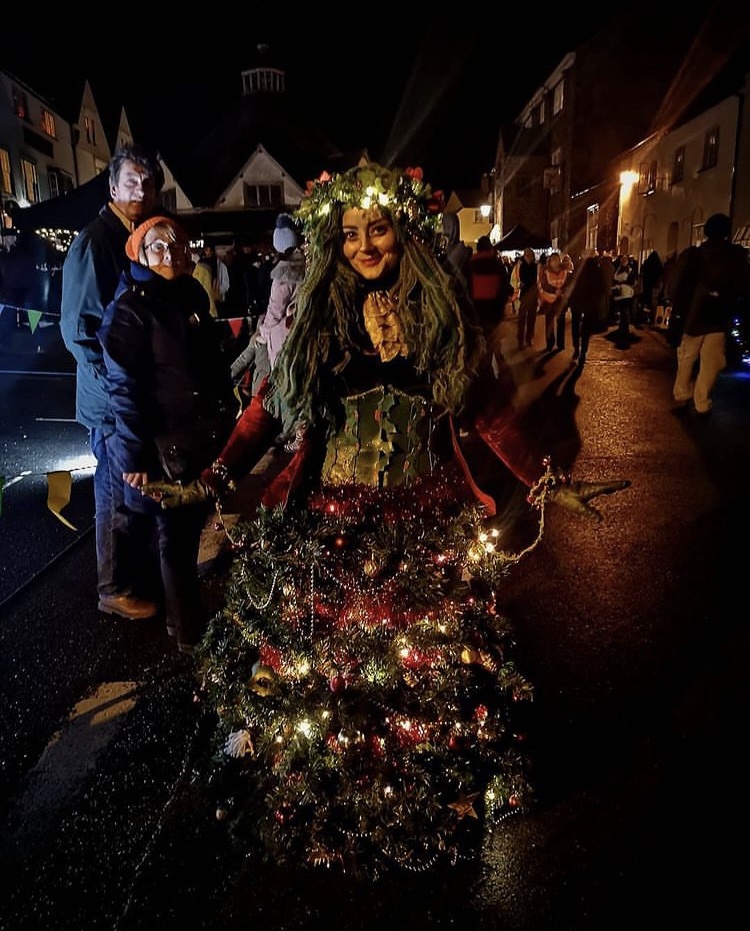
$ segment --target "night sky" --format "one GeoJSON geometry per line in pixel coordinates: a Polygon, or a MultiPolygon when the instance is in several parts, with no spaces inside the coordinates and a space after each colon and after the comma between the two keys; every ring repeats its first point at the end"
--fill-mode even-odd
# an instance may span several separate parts
{"type": "MultiPolygon", "coordinates": [[[[192,145],[215,123],[216,108],[206,103],[218,97],[228,106],[241,92],[241,71],[257,62],[257,45],[269,45],[268,64],[279,64],[287,71],[287,91],[304,101],[306,115],[343,149],[367,147],[373,158],[406,166],[420,164],[434,188],[477,187],[483,172],[493,167],[499,125],[514,118],[540,84],[568,52],[614,14],[602,10],[582,25],[576,16],[562,13],[547,24],[550,13],[514,12],[507,4],[457,5],[440,17],[436,4],[388,4],[311,6],[301,15],[279,5],[261,2],[239,15],[218,8],[206,17],[205,10],[179,27],[180,40],[164,39],[165,17],[150,15],[145,8],[117,8],[101,29],[80,27],[86,38],[60,40],[61,28],[34,23],[34,48],[52,48],[52,52],[30,51],[18,40],[5,42],[0,65],[55,102],[75,97],[88,77],[100,109],[125,105],[135,137],[163,150],[166,158],[171,148],[192,145]],[[156,32],[144,45],[139,35],[150,29],[156,32]]],[[[28,21],[24,31],[10,23],[17,37],[28,34],[28,21]]]]}

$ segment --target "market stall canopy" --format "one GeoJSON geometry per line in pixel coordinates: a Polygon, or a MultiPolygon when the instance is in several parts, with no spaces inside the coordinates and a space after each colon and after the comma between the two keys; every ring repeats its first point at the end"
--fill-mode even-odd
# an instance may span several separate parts
{"type": "Polygon", "coordinates": [[[526,248],[537,249],[547,249],[551,248],[551,243],[549,239],[543,236],[533,233],[525,228],[524,226],[519,224],[515,226],[500,240],[495,244],[495,248],[500,251],[522,251],[526,248]]]}
{"type": "Polygon", "coordinates": [[[62,229],[72,231],[78,231],[97,215],[99,211],[109,200],[109,171],[105,170],[92,179],[67,193],[14,211],[12,215],[12,221],[15,228],[23,232],[35,232],[41,229],[62,229]]]}

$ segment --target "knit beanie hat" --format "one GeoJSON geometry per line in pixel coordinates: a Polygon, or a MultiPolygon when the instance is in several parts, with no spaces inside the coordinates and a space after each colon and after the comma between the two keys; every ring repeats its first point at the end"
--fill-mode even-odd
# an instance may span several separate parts
{"type": "Polygon", "coordinates": [[[300,241],[292,217],[287,214],[280,214],[277,218],[273,235],[273,246],[276,251],[281,254],[285,253],[288,249],[297,247],[300,241]]]}
{"type": "Polygon", "coordinates": [[[149,218],[133,230],[126,243],[125,250],[127,257],[132,260],[138,262],[140,257],[141,246],[144,238],[147,232],[156,225],[165,224],[175,226],[174,220],[164,216],[158,215],[149,218]]]}

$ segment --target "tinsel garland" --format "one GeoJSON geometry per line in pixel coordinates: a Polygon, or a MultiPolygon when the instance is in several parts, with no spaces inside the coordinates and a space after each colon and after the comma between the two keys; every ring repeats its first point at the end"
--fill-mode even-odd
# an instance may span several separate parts
{"type": "MultiPolygon", "coordinates": [[[[245,851],[280,862],[336,867],[373,876],[393,868],[423,869],[475,855],[484,833],[509,815],[526,809],[532,797],[519,710],[532,696],[532,688],[511,659],[512,639],[509,623],[495,609],[495,589],[520,556],[506,553],[487,529],[480,508],[456,496],[455,476],[448,473],[409,488],[375,489],[364,486],[324,488],[303,508],[261,509],[255,519],[243,525],[224,607],[214,618],[199,652],[205,702],[216,712],[215,767],[208,778],[220,816],[245,851]]],[[[535,503],[543,514],[542,483],[535,503]]]]}

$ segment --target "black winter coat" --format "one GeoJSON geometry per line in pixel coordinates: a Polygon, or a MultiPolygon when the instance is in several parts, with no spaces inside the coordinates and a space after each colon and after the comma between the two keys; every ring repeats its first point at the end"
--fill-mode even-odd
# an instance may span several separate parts
{"type": "Polygon", "coordinates": [[[131,263],[131,269],[123,273],[115,298],[106,309],[99,335],[103,347],[107,382],[115,417],[118,457],[125,472],[147,472],[150,480],[163,477],[159,441],[170,435],[195,440],[196,468],[210,464],[217,448],[200,449],[206,424],[222,433],[216,440],[219,450],[231,431],[238,408],[230,376],[230,364],[222,352],[219,325],[210,314],[207,294],[198,281],[188,274],[169,282],[137,263],[131,263]]]}

